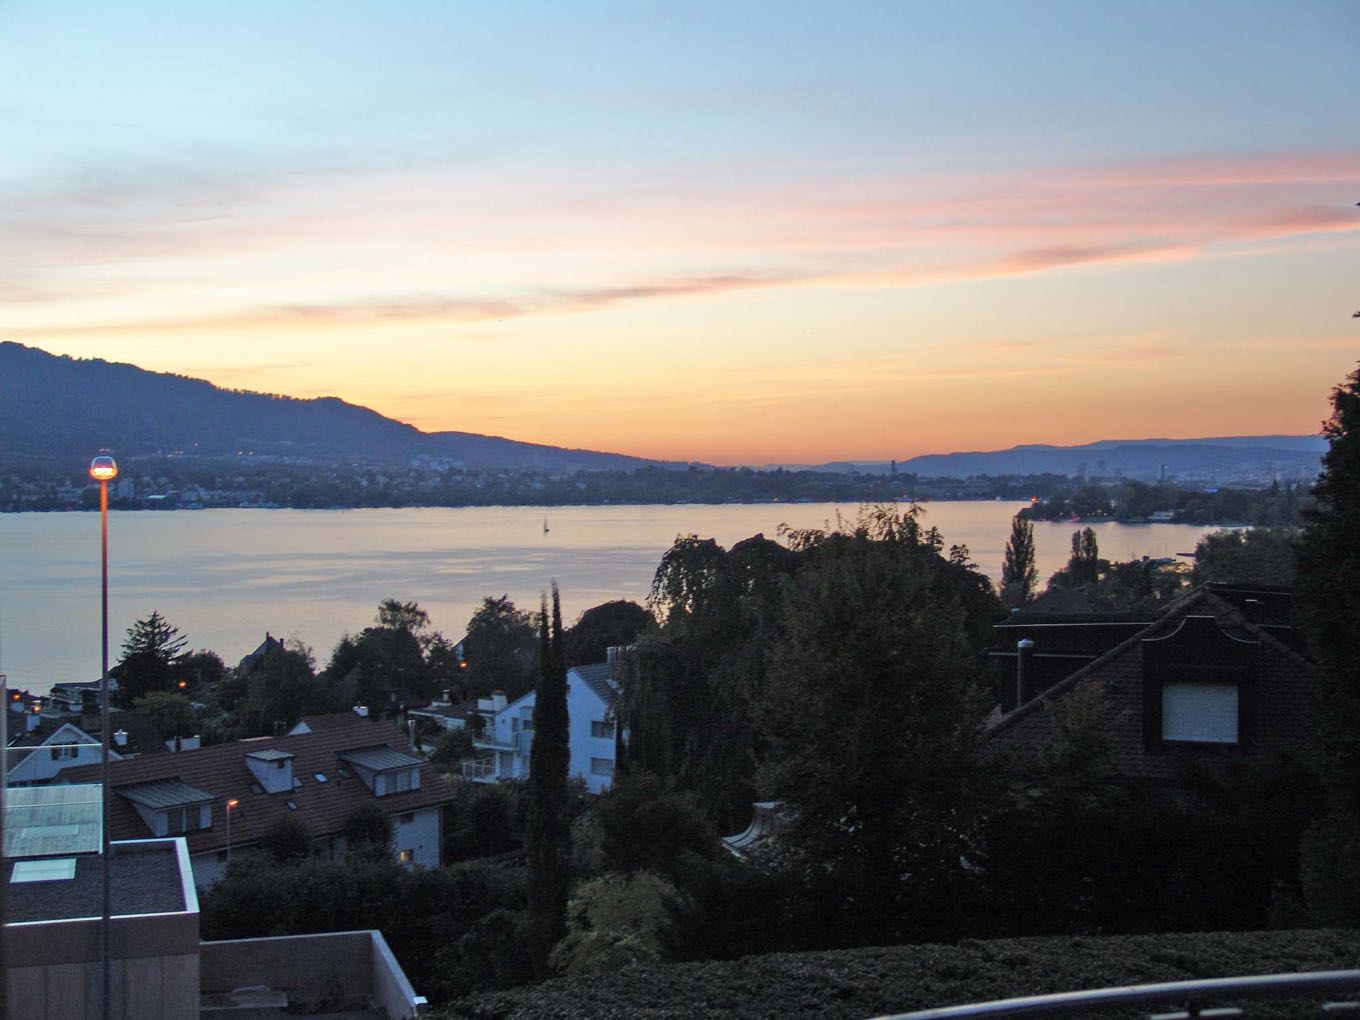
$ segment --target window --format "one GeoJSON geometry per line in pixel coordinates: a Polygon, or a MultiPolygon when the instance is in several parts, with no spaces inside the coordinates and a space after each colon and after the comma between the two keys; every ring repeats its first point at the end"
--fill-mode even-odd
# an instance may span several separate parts
{"type": "Polygon", "coordinates": [[[78,748],[73,746],[58,746],[50,748],[50,758],[54,761],[75,759],[78,753],[78,748]]]}
{"type": "Polygon", "coordinates": [[[1162,688],[1162,740],[1170,742],[1237,744],[1239,739],[1239,690],[1237,684],[1168,682],[1162,688]]]}
{"type": "Polygon", "coordinates": [[[407,792],[412,788],[411,775],[411,769],[402,769],[387,774],[387,793],[394,793],[407,792]]]}
{"type": "Polygon", "coordinates": [[[263,787],[258,783],[253,781],[249,784],[252,793],[258,795],[263,794],[263,787]]]}
{"type": "Polygon", "coordinates": [[[613,725],[603,721],[592,721],[591,726],[591,736],[597,738],[611,738],[614,736],[613,725]]]}
{"type": "Polygon", "coordinates": [[[614,771],[614,763],[612,759],[598,758],[591,758],[591,771],[593,775],[612,776],[614,771]]]}
{"type": "Polygon", "coordinates": [[[76,858],[62,858],[58,859],[24,860],[15,862],[11,876],[11,883],[21,883],[66,880],[74,878],[76,867],[76,858]]]}
{"type": "Polygon", "coordinates": [[[167,835],[178,835],[203,830],[211,826],[203,824],[203,813],[199,804],[185,807],[171,808],[165,811],[167,822],[167,835]]]}
{"type": "Polygon", "coordinates": [[[297,805],[295,801],[290,799],[285,802],[287,807],[291,811],[297,811],[297,805]]]}
{"type": "Polygon", "coordinates": [[[414,863],[414,853],[413,849],[401,849],[398,853],[397,858],[399,863],[403,865],[409,865],[414,863]]]}
{"type": "Polygon", "coordinates": [[[298,789],[302,787],[303,784],[301,779],[295,776],[292,784],[294,789],[298,789]]]}

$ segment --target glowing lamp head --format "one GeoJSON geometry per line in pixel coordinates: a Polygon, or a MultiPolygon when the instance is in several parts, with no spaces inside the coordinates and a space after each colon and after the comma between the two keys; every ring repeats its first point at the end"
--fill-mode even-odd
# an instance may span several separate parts
{"type": "Polygon", "coordinates": [[[229,811],[239,805],[239,799],[231,799],[226,802],[226,807],[229,811]]]}
{"type": "Polygon", "coordinates": [[[113,480],[118,474],[117,466],[113,457],[106,455],[99,455],[94,458],[89,470],[90,477],[99,482],[107,482],[113,480]]]}

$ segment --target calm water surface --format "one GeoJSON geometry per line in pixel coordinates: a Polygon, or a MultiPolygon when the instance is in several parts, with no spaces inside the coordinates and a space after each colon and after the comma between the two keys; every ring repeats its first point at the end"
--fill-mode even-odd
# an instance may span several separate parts
{"type": "MultiPolygon", "coordinates": [[[[456,640],[483,596],[507,594],[522,608],[536,608],[540,594],[555,577],[561,586],[565,620],[604,600],[644,598],[660,556],[678,535],[694,533],[728,545],[759,532],[773,539],[780,524],[820,528],[840,512],[853,519],[857,506],[826,504],[554,507],[546,510],[538,507],[371,509],[334,511],[236,510],[112,513],[110,520],[110,644],[115,662],[125,631],[155,608],[186,634],[192,647],[216,650],[230,665],[261,642],[265,633],[298,637],[314,649],[322,665],[339,637],[369,625],[380,599],[416,600],[431,614],[433,626],[456,640]]],[[[93,513],[0,514],[0,667],[12,685],[45,692],[53,682],[95,678],[99,673],[99,522],[93,513]]],[[[940,528],[947,545],[964,543],[985,572],[997,578],[1012,516],[1024,504],[1007,502],[940,502],[926,504],[925,524],[940,528]]],[[[1104,557],[1167,556],[1192,549],[1203,529],[1177,525],[1122,525],[1094,524],[1104,557]]],[[[1039,573],[1044,578],[1067,562],[1073,524],[1036,524],[1039,573]]]]}

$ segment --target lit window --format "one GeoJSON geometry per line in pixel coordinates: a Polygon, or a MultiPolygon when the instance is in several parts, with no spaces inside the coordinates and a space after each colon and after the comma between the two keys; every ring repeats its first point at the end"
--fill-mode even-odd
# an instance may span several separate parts
{"type": "Polygon", "coordinates": [[[414,851],[411,849],[403,849],[398,852],[398,863],[405,865],[411,865],[414,861],[414,851]]]}
{"type": "Polygon", "coordinates": [[[1236,744],[1238,740],[1238,688],[1236,684],[1168,682],[1162,688],[1162,740],[1170,742],[1183,742],[1236,744]]]}
{"type": "Polygon", "coordinates": [[[614,763],[612,759],[596,758],[591,758],[591,771],[593,775],[612,776],[614,771],[614,763]]]}

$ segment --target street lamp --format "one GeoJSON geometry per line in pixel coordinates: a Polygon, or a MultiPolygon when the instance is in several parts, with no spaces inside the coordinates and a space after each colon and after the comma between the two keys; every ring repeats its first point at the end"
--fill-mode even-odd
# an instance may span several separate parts
{"type": "Polygon", "coordinates": [[[113,457],[104,452],[94,458],[89,469],[89,476],[100,484],[101,542],[101,760],[102,807],[101,862],[102,892],[101,943],[103,970],[102,1016],[107,1020],[111,1015],[111,969],[110,946],[111,902],[110,858],[111,853],[109,776],[110,746],[111,735],[108,648],[108,482],[117,477],[118,469],[113,457]]]}
{"type": "Polygon", "coordinates": [[[231,856],[231,814],[233,809],[239,805],[239,799],[230,799],[226,801],[226,838],[227,842],[226,849],[226,864],[229,869],[231,856]]]}
{"type": "Polygon", "coordinates": [[[242,803],[234,797],[227,801],[227,868],[231,867],[231,809],[242,803]]]}

